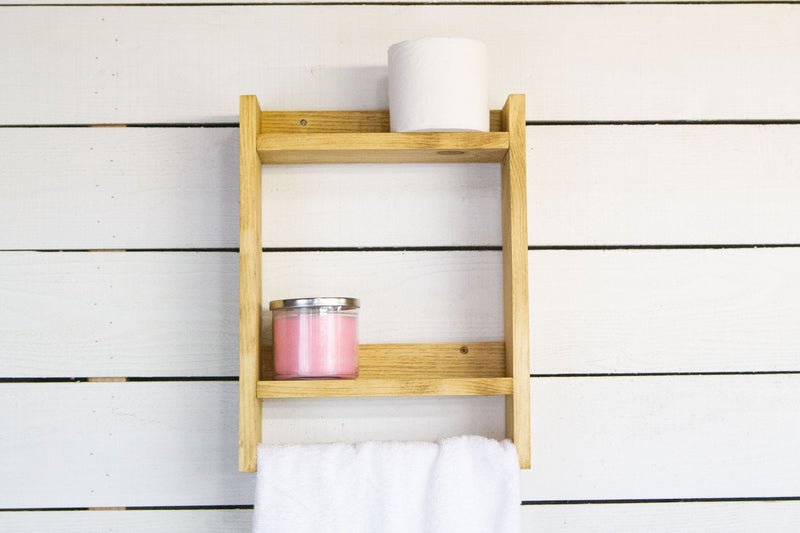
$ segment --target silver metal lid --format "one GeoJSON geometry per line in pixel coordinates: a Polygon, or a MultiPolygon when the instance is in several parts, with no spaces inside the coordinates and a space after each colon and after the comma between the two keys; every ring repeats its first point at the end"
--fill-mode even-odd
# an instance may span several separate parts
{"type": "Polygon", "coordinates": [[[360,307],[360,302],[357,298],[335,297],[318,297],[314,298],[302,298],[278,300],[270,301],[269,308],[271,310],[279,309],[300,308],[331,307],[339,307],[345,309],[354,309],[360,307]]]}

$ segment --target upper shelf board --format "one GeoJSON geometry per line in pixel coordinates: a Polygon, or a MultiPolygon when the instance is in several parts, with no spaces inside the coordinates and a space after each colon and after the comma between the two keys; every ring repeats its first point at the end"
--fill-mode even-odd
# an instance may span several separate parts
{"type": "MultiPolygon", "coordinates": [[[[388,110],[374,110],[370,111],[261,111],[259,133],[390,133],[390,115],[388,110]]],[[[502,112],[498,110],[489,110],[490,132],[496,132],[502,131],[502,112]]]]}

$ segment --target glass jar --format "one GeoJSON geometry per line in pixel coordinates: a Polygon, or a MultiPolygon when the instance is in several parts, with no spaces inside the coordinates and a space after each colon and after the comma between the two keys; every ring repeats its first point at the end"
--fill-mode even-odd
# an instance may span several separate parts
{"type": "Polygon", "coordinates": [[[353,379],[358,376],[358,312],[360,305],[359,299],[338,297],[320,297],[277,300],[271,301],[269,307],[272,312],[275,379],[325,379],[338,378],[353,379]]]}

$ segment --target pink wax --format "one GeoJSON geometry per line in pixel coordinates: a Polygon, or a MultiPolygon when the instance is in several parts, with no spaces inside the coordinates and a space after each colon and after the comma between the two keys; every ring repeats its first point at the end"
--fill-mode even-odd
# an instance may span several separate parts
{"type": "Polygon", "coordinates": [[[355,378],[358,374],[358,354],[357,309],[346,309],[327,307],[307,307],[298,309],[273,309],[274,365],[277,379],[348,378],[355,378]]]}

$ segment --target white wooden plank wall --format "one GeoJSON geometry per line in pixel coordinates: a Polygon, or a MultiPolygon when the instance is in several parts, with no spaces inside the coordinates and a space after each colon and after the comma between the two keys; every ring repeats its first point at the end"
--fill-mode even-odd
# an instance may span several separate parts
{"type": "MultiPolygon", "coordinates": [[[[385,50],[392,42],[424,35],[462,35],[483,39],[491,50],[491,106],[499,107],[509,92],[527,93],[532,359],[533,469],[522,473],[523,531],[794,531],[800,524],[800,332],[800,214],[800,3],[723,3],[454,5],[271,5],[119,2],[114,5],[52,5],[47,1],[0,3],[0,310],[0,531],[249,531],[254,477],[236,472],[238,343],[238,164],[237,95],[256,93],[265,109],[367,109],[387,107],[385,50]]],[[[362,339],[369,342],[501,339],[499,187],[495,165],[264,167],[265,300],[308,292],[345,293],[363,297],[362,339]],[[316,215],[297,223],[293,216],[300,208],[316,215]]],[[[502,437],[503,403],[500,397],[268,401],[264,406],[265,442],[313,442],[375,438],[428,439],[467,432],[502,437]]]]}
{"type": "Polygon", "coordinates": [[[368,109],[386,107],[386,48],[395,41],[433,34],[455,34],[482,39],[490,46],[490,104],[498,108],[512,91],[528,93],[527,118],[538,121],[701,120],[780,120],[799,116],[800,66],[795,59],[800,15],[795,4],[589,5],[486,5],[380,6],[315,5],[241,6],[187,6],[9,7],[0,21],[0,49],[17,52],[0,55],[0,70],[8,81],[0,105],[1,124],[40,124],[222,122],[236,121],[238,94],[255,93],[272,109],[368,109]],[[29,31],[30,20],[35,20],[38,31],[29,31]]]}

